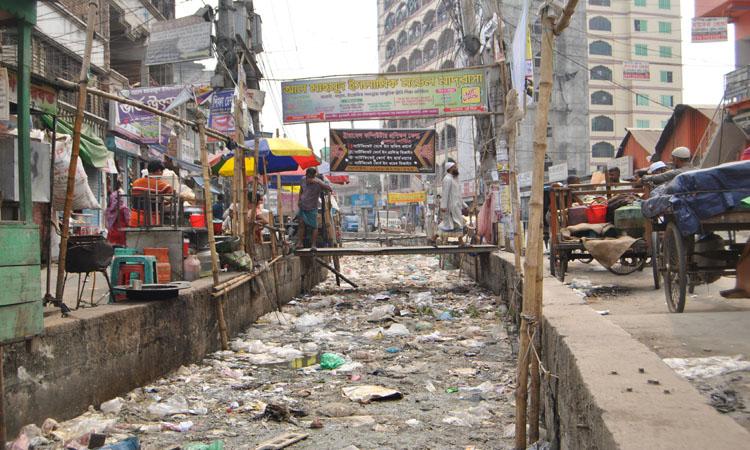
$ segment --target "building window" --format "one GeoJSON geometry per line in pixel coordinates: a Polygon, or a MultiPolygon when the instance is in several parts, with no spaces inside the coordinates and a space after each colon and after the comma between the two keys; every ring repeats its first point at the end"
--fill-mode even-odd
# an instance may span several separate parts
{"type": "Polygon", "coordinates": [[[588,3],[589,5],[596,6],[604,6],[609,7],[610,5],[610,0],[589,0],[588,3]]]}
{"type": "Polygon", "coordinates": [[[612,56],[612,49],[611,45],[601,40],[592,42],[589,46],[589,53],[593,55],[597,55],[612,56]]]}
{"type": "Polygon", "coordinates": [[[646,0],[634,0],[634,5],[637,7],[646,7],[646,0]]]}
{"type": "Polygon", "coordinates": [[[647,30],[647,20],[635,19],[634,22],[634,31],[641,32],[646,32],[647,30]]]}
{"type": "Polygon", "coordinates": [[[392,59],[395,55],[396,51],[396,45],[395,40],[390,40],[387,45],[386,50],[386,59],[388,60],[392,59]]]}
{"type": "Polygon", "coordinates": [[[662,120],[661,123],[661,127],[664,128],[667,126],[668,122],[668,120],[662,120]]]}
{"type": "Polygon", "coordinates": [[[658,0],[658,5],[659,9],[667,9],[667,10],[671,9],[671,7],[670,0],[658,0]]]}
{"type": "Polygon", "coordinates": [[[649,95],[640,94],[636,94],[636,105],[641,106],[648,106],[649,104],[649,95]]]}
{"type": "Polygon", "coordinates": [[[660,46],[659,49],[659,56],[663,58],[671,58],[672,56],[672,48],[668,46],[660,46]]]}
{"type": "Polygon", "coordinates": [[[660,78],[661,82],[668,83],[672,83],[673,81],[673,72],[671,71],[660,71],[660,78]]]}
{"type": "Polygon", "coordinates": [[[674,106],[674,96],[670,95],[661,95],[661,103],[663,106],[672,107],[674,106]]]}
{"type": "Polygon", "coordinates": [[[636,128],[650,128],[650,121],[648,120],[637,120],[636,123],[636,128]]]}
{"type": "Polygon", "coordinates": [[[613,121],[611,118],[601,115],[592,119],[592,123],[591,127],[592,131],[601,131],[605,132],[609,131],[609,132],[613,131],[613,121]]]}
{"type": "Polygon", "coordinates": [[[613,95],[603,90],[599,90],[591,94],[591,103],[595,105],[613,105],[613,95]]]}
{"type": "Polygon", "coordinates": [[[671,34],[672,30],[671,29],[671,22],[659,22],[659,33],[670,34],[671,34]]]}
{"type": "Polygon", "coordinates": [[[648,48],[647,44],[635,44],[634,49],[635,47],[635,55],[640,56],[648,56],[648,48]]]}
{"type": "Polygon", "coordinates": [[[604,66],[595,66],[590,71],[592,80],[612,80],[612,70],[604,66]]]}
{"type": "Polygon", "coordinates": [[[386,72],[390,73],[391,72],[396,72],[397,70],[396,66],[392,64],[391,64],[386,71],[386,72]]]}
{"type": "Polygon", "coordinates": [[[408,62],[406,58],[402,57],[399,61],[397,68],[398,72],[404,72],[408,71],[408,62]]]}
{"type": "Polygon", "coordinates": [[[447,125],[446,128],[446,143],[447,147],[451,148],[456,147],[457,143],[457,138],[456,129],[455,127],[451,125],[447,125]]]}
{"type": "Polygon", "coordinates": [[[597,16],[589,20],[589,26],[590,30],[611,31],[611,22],[607,19],[601,16],[597,16]]]}
{"type": "Polygon", "coordinates": [[[607,142],[598,142],[592,146],[592,157],[601,158],[610,158],[614,157],[614,146],[607,142]]]}

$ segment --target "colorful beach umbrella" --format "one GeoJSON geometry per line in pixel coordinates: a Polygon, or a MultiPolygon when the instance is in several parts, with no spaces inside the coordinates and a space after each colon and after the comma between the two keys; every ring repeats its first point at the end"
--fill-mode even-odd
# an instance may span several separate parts
{"type": "MultiPolygon", "coordinates": [[[[281,138],[266,138],[260,139],[259,152],[259,174],[293,171],[301,167],[305,169],[319,165],[320,162],[311,150],[303,145],[289,139],[281,138]]],[[[228,177],[234,174],[234,153],[232,152],[213,157],[209,162],[213,174],[228,177]]],[[[245,175],[250,176],[255,175],[254,168],[254,157],[245,157],[245,175]]],[[[254,150],[254,140],[246,140],[245,145],[254,150]]]]}

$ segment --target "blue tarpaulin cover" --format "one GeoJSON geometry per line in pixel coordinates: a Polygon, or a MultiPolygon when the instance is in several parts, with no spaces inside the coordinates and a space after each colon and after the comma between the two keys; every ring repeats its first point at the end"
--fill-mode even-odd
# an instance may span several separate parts
{"type": "Polygon", "coordinates": [[[652,193],[650,198],[642,203],[642,213],[647,218],[652,218],[664,213],[671,207],[678,229],[685,236],[699,232],[700,228],[700,221],[722,213],[734,208],[739,209],[745,209],[741,204],[741,200],[750,195],[750,161],[739,161],[725,164],[711,168],[691,171],[679,175],[669,183],[658,187],[652,193]]]}

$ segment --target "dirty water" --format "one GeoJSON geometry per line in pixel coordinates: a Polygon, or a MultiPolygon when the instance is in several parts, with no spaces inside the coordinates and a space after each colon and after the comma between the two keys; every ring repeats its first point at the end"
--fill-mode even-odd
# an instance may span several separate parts
{"type": "Polygon", "coordinates": [[[290,445],[289,449],[425,449],[458,448],[490,449],[513,448],[515,344],[507,310],[499,298],[480,288],[467,277],[458,278],[458,270],[440,270],[436,256],[347,257],[340,260],[343,273],[361,288],[338,287],[332,274],[307,295],[295,299],[278,312],[269,313],[230,342],[230,350],[209,353],[200,364],[193,364],[95,407],[77,418],[57,424],[52,421],[25,429],[35,449],[85,448],[94,431],[106,434],[109,445],[130,436],[137,436],[143,449],[185,448],[188,443],[214,444],[214,448],[243,449],[255,448],[261,442],[290,433],[309,436],[290,445]]]}

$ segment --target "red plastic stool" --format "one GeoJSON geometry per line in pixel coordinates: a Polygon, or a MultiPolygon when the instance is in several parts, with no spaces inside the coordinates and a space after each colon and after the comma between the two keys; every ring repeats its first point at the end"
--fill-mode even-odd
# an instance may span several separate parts
{"type": "MultiPolygon", "coordinates": [[[[128,285],[132,274],[134,273],[138,275],[140,280],[145,281],[145,269],[143,264],[121,264],[119,267],[119,273],[117,283],[117,285],[128,285]]],[[[120,294],[115,294],[115,301],[122,301],[127,300],[127,295],[124,293],[120,294]]]]}

